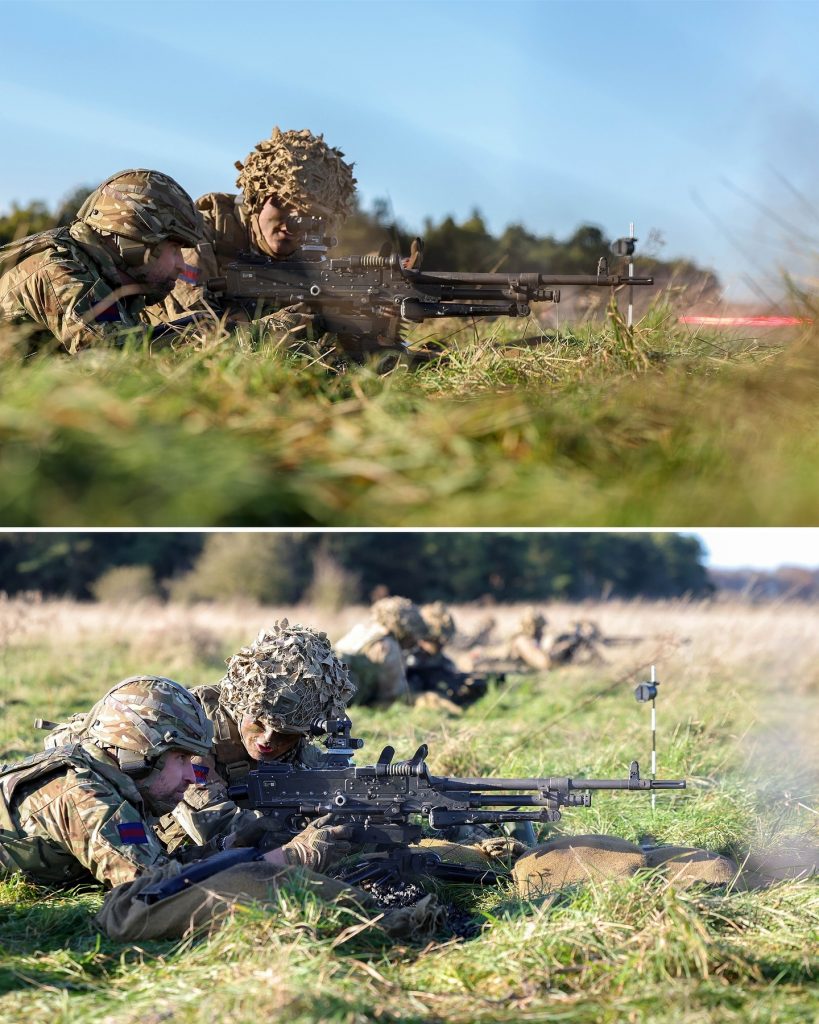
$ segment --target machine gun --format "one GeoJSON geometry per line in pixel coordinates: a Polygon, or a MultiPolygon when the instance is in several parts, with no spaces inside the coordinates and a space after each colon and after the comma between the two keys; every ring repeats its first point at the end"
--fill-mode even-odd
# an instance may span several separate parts
{"type": "Polygon", "coordinates": [[[353,841],[387,853],[344,877],[356,882],[375,877],[373,872],[404,876],[407,872],[432,875],[446,880],[479,882],[496,879],[493,872],[444,863],[433,853],[405,849],[423,838],[423,822],[435,835],[453,827],[521,823],[555,822],[561,819],[561,807],[590,806],[592,792],[603,790],[649,791],[685,789],[685,780],[658,780],[641,778],[637,761],[631,762],[628,779],[574,779],[570,777],[464,778],[432,775],[427,764],[428,745],[422,744],[409,761],[394,761],[395,748],[386,745],[374,765],[358,766],[352,762],[353,751],[363,744],[350,736],[351,722],[347,718],[314,723],[314,734],[330,734],[325,743],[328,751],[319,767],[300,769],[283,762],[264,762],[227,790],[230,797],[244,806],[261,811],[273,822],[275,830],[296,833],[317,818],[331,813],[338,823],[353,824],[353,841]]]}
{"type": "Polygon", "coordinates": [[[653,285],[653,277],[637,277],[610,273],[606,256],[600,257],[594,274],[493,273],[423,272],[420,268],[423,246],[421,239],[415,239],[409,259],[384,249],[381,254],[327,258],[326,253],[336,240],[325,235],[323,219],[294,216],[289,226],[305,240],[294,258],[274,260],[257,253],[242,254],[226,268],[224,276],[208,279],[207,290],[219,300],[242,305],[252,320],[258,317],[253,309],[266,304],[279,308],[297,305],[316,318],[316,329],[336,334],[346,354],[354,356],[391,349],[409,352],[402,335],[405,326],[439,318],[528,317],[534,302],[560,302],[560,286],[613,288],[626,285],[653,285]]]}

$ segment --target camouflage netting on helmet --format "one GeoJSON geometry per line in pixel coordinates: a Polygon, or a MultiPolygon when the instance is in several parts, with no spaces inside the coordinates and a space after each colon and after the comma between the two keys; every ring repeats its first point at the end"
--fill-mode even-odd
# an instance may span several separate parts
{"type": "Polygon", "coordinates": [[[212,727],[201,705],[182,685],[168,678],[152,676],[135,676],[122,681],[107,692],[89,712],[83,732],[102,747],[132,752],[152,760],[169,749],[181,749],[194,754],[205,754],[211,749],[212,727]]]}
{"type": "Polygon", "coordinates": [[[520,631],[525,635],[535,637],[539,635],[545,627],[547,623],[546,617],[539,611],[532,606],[527,606],[522,613],[520,621],[520,631]]]}
{"type": "Polygon", "coordinates": [[[455,626],[453,616],[443,602],[437,601],[420,607],[420,613],[427,627],[430,638],[442,645],[446,644],[455,635],[455,626]]]}
{"type": "Polygon", "coordinates": [[[161,172],[139,168],[123,171],[111,176],[89,195],[77,213],[77,218],[97,231],[126,238],[149,247],[169,238],[189,246],[195,246],[201,238],[201,219],[190,196],[173,178],[161,172]]]}
{"type": "Polygon", "coordinates": [[[419,608],[407,598],[395,596],[391,596],[376,601],[372,606],[371,612],[375,621],[389,631],[402,646],[413,646],[418,640],[426,638],[430,633],[419,608]]]}
{"type": "Polygon", "coordinates": [[[245,207],[256,214],[263,204],[272,197],[304,214],[321,215],[331,220],[342,219],[350,212],[356,183],[352,173],[353,165],[345,162],[341,151],[325,144],[322,134],[316,137],[308,129],[284,131],[275,126],[270,138],[259,142],[243,163],[237,160],[236,167],[240,172],[236,185],[242,190],[245,207]]]}
{"type": "Polygon", "coordinates": [[[299,624],[290,625],[284,618],[269,630],[262,630],[250,646],[243,648],[227,661],[227,672],[221,684],[220,704],[235,718],[246,715],[269,724],[279,731],[305,733],[317,718],[342,718],[355,691],[346,666],[335,656],[326,634],[299,624]]]}

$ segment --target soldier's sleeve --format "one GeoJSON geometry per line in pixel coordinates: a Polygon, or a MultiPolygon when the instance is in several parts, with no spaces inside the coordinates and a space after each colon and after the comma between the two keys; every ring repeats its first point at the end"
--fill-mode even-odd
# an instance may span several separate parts
{"type": "Polygon", "coordinates": [[[84,348],[114,339],[121,328],[133,324],[123,324],[116,296],[107,284],[81,263],[66,259],[47,262],[32,256],[8,273],[3,282],[2,313],[11,319],[28,318],[49,331],[69,353],[75,354],[84,348]]]}
{"type": "Polygon", "coordinates": [[[168,858],[151,829],[147,827],[138,808],[121,798],[115,791],[100,780],[71,775],[40,788],[36,795],[36,807],[31,799],[25,811],[46,835],[69,852],[99,881],[107,887],[113,887],[132,880],[145,871],[168,864],[168,858]]]}
{"type": "Polygon", "coordinates": [[[392,637],[388,636],[371,644],[367,650],[367,654],[371,661],[378,666],[378,683],[377,702],[385,704],[400,700],[407,700],[409,696],[409,690],[405,672],[403,658],[400,646],[392,637]]]}

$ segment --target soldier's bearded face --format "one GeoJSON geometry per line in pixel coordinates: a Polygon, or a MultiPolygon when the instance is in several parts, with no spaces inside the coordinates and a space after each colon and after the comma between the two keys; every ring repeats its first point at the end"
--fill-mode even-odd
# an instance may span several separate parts
{"type": "Polygon", "coordinates": [[[197,780],[192,765],[192,755],[184,751],[170,751],[162,757],[160,771],[154,772],[144,795],[153,807],[159,809],[172,809],[183,797],[188,786],[197,780]]]}
{"type": "Polygon", "coordinates": [[[259,232],[267,248],[269,254],[277,258],[284,258],[295,252],[301,244],[303,236],[299,233],[295,233],[288,228],[287,219],[297,212],[291,207],[277,204],[276,198],[267,200],[257,217],[259,232]]]}
{"type": "Polygon", "coordinates": [[[156,247],[153,258],[146,268],[145,279],[148,283],[162,285],[170,282],[172,287],[177,278],[185,270],[185,264],[182,254],[182,244],[171,240],[165,240],[156,247]]]}
{"type": "Polygon", "coordinates": [[[244,746],[250,756],[256,761],[274,761],[290,751],[296,746],[300,738],[299,734],[289,734],[278,732],[268,724],[248,716],[244,716],[240,724],[240,735],[244,746]]]}

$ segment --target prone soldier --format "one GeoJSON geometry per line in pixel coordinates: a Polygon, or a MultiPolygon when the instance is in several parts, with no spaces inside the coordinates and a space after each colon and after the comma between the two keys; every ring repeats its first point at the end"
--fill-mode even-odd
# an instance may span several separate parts
{"type": "Polygon", "coordinates": [[[68,354],[118,338],[123,328],[149,326],[148,307],[167,298],[184,268],[181,247],[196,245],[200,237],[200,218],[189,195],[173,178],[155,170],[131,169],[112,175],[88,196],[71,224],[23,238],[0,248],[0,321],[33,322],[42,330],[33,333],[28,344],[32,352],[51,335],[68,354]]]}
{"type": "Polygon", "coordinates": [[[280,761],[307,769],[318,762],[320,754],[310,737],[322,734],[317,723],[342,717],[355,689],[345,666],[335,657],[326,635],[284,619],[260,633],[254,641],[229,659],[225,676],[217,683],[192,688],[214,730],[212,750],[196,759],[197,785],[189,787],[180,802],[158,824],[157,833],[170,851],[189,841],[202,845],[231,833],[243,846],[272,839],[259,812],[240,808],[227,796],[227,787],[241,781],[260,762],[280,761]]]}
{"type": "Polygon", "coordinates": [[[372,605],[370,622],[358,624],[334,644],[334,648],[347,665],[356,688],[356,703],[367,705],[388,705],[396,701],[411,701],[404,660],[406,653],[428,637],[429,631],[418,606],[405,597],[391,596],[380,599],[372,605]]]}
{"type": "MultiPolygon", "coordinates": [[[[118,683],[88,712],[77,742],[54,748],[0,770],[0,875],[21,873],[40,885],[66,885],[95,879],[110,890],[95,921],[112,939],[177,938],[192,928],[207,926],[238,901],[269,899],[295,868],[306,869],[302,875],[322,898],[372,909],[374,905],[364,892],[317,874],[350,852],[349,828],[318,820],[280,847],[246,858],[244,863],[228,860],[234,850],[188,866],[179,858],[169,857],[152,830],[151,815],[171,810],[195,778],[192,758],[209,754],[213,728],[197,700],[182,685],[163,677],[137,676],[118,683]]],[[[398,932],[437,918],[434,896],[381,925],[398,932]]]]}
{"type": "Polygon", "coordinates": [[[217,309],[234,322],[266,317],[268,325],[295,332],[312,324],[311,318],[290,311],[279,312],[277,307],[268,303],[250,309],[238,304],[226,305],[207,289],[208,280],[224,275],[226,266],[243,254],[259,254],[278,261],[302,254],[303,232],[299,225],[299,218],[321,218],[328,230],[347,216],[352,206],[356,181],[342,151],[327,145],[321,135],[315,136],[308,129],[283,131],[275,127],[270,138],[260,141],[244,161],[236,161],[238,194],[210,192],[196,200],[196,207],[204,222],[203,240],[184,252],[185,266],[172,293],[163,304],[162,319],[170,321],[189,313],[217,309]]]}

